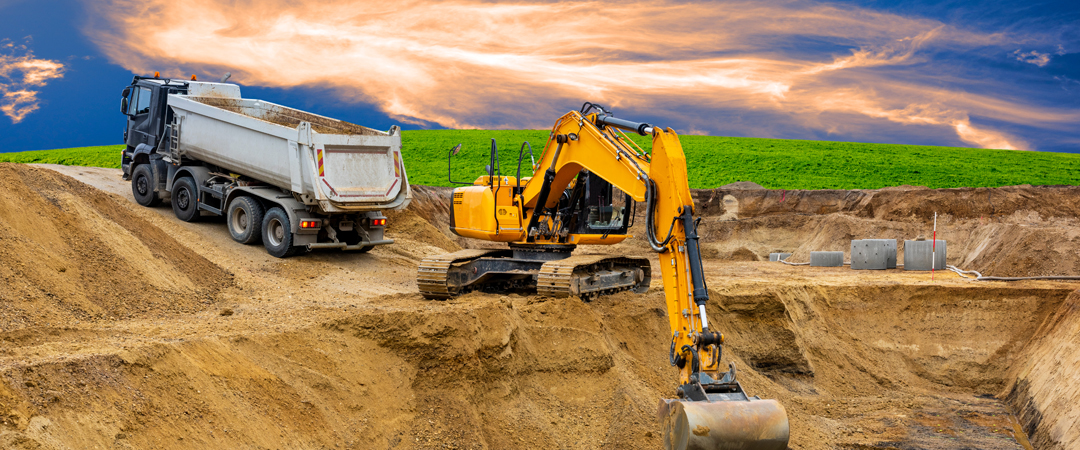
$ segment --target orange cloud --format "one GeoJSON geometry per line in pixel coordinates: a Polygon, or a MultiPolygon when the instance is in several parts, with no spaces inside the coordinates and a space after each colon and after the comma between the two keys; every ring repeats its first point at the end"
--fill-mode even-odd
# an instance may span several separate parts
{"type": "Polygon", "coordinates": [[[763,111],[786,116],[803,127],[833,129],[817,116],[827,113],[854,115],[875,124],[918,125],[944,129],[970,145],[1023,149],[1026,144],[1002,132],[972,125],[970,116],[1006,111],[1013,117],[1075,119],[1077,115],[890,78],[875,70],[904,68],[924,61],[923,50],[931,46],[969,47],[1010,42],[1009,36],[964,31],[935,21],[854,8],[795,1],[724,3],[703,2],[621,2],[495,3],[477,0],[425,1],[319,1],[111,0],[88,4],[97,19],[85,30],[112,61],[140,74],[160,70],[180,77],[193,72],[232,73],[245,84],[279,87],[305,86],[331,88],[348,101],[371,103],[398,120],[460,128],[544,128],[569,106],[587,100],[639,111],[699,111],[691,129],[718,129],[699,119],[719,110],[763,111]],[[809,38],[848,43],[846,55],[785,52],[792,42],[809,38]]]}
{"type": "MultiPolygon", "coordinates": [[[[19,123],[29,114],[39,109],[38,91],[31,89],[45,86],[48,80],[63,77],[64,66],[56,61],[35,58],[32,52],[27,51],[25,55],[19,56],[0,54],[0,111],[11,119],[13,123],[19,123]]],[[[0,48],[9,49],[25,49],[25,45],[17,47],[7,40],[0,42],[0,48]]]]}

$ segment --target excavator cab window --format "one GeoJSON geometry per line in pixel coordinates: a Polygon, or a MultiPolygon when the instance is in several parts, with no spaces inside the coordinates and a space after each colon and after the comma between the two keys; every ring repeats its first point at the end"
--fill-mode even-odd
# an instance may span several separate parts
{"type": "Polygon", "coordinates": [[[584,173],[579,176],[578,183],[584,182],[584,194],[579,205],[578,233],[589,234],[625,234],[631,224],[631,219],[633,215],[634,203],[629,195],[614,187],[610,183],[591,173],[584,173]]]}

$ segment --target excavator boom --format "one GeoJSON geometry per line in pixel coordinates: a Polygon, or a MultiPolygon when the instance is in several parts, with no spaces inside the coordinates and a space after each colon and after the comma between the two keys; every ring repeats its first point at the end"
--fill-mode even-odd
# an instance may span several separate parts
{"type": "Polygon", "coordinates": [[[678,398],[661,400],[659,410],[666,449],[785,449],[789,433],[786,412],[779,402],[747,396],[737,380],[733,363],[723,372],[720,368],[724,335],[710,328],[705,309],[709,298],[700,256],[693,201],[688,183],[685,155],[675,130],[615,118],[605,108],[587,102],[581,111],[569,111],[555,123],[531,178],[520,178],[521,152],[517,177],[502,175],[494,141],[488,173],[467,186],[454,189],[450,230],[461,236],[510,244],[508,250],[468,250],[423,260],[418,271],[418,284],[425,297],[442,300],[472,289],[532,289],[543,295],[589,297],[625,290],[647,292],[652,275],[649,261],[631,256],[571,255],[577,245],[611,245],[628,238],[636,205],[644,203],[646,240],[658,255],[671,334],[670,363],[679,369],[678,398]],[[652,154],[638,148],[623,131],[652,137],[652,154]]]}

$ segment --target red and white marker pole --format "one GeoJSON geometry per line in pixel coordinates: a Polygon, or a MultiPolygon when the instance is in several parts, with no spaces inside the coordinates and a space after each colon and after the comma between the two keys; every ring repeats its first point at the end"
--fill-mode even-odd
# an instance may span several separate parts
{"type": "Polygon", "coordinates": [[[931,265],[932,283],[934,279],[934,272],[936,265],[936,220],[937,214],[935,211],[934,216],[934,221],[932,239],[933,239],[932,244],[932,260],[931,265]]]}

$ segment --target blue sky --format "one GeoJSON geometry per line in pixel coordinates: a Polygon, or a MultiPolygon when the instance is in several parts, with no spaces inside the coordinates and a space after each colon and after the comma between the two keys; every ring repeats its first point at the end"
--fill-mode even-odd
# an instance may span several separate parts
{"type": "Polygon", "coordinates": [[[926,1],[601,3],[476,2],[254,1],[0,0],[0,61],[16,65],[0,71],[0,91],[13,114],[0,115],[0,152],[121,143],[124,118],[119,112],[119,92],[135,74],[197,75],[211,80],[230,70],[245,95],[381,129],[397,124],[407,128],[546,128],[559,115],[587,100],[611,104],[619,115],[672,127],[682,133],[1080,152],[1080,2],[926,1]]]}

